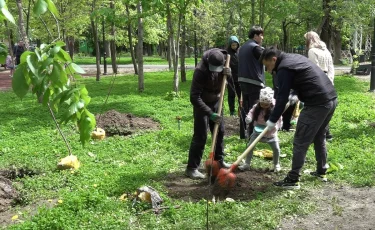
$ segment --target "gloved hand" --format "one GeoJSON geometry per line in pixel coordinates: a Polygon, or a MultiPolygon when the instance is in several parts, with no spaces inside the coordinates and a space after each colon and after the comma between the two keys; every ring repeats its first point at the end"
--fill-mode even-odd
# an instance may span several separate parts
{"type": "Polygon", "coordinates": [[[246,116],[245,121],[246,125],[249,125],[252,121],[252,119],[250,117],[246,116]]]}
{"type": "Polygon", "coordinates": [[[289,98],[289,102],[290,106],[296,104],[298,101],[299,100],[297,95],[290,94],[288,100],[289,98]]]}
{"type": "Polygon", "coordinates": [[[212,113],[210,117],[210,120],[214,121],[216,123],[220,124],[222,118],[219,114],[215,113],[212,113]]]}
{"type": "Polygon", "coordinates": [[[277,123],[271,122],[269,119],[266,123],[268,128],[268,130],[273,130],[275,128],[276,124],[277,123]]]}
{"type": "Polygon", "coordinates": [[[231,68],[224,67],[223,72],[224,75],[227,75],[227,78],[231,78],[232,77],[231,68]]]}

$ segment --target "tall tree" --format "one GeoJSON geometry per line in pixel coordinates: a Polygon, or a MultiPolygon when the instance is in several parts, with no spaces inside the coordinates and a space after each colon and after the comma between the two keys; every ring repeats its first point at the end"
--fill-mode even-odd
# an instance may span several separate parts
{"type": "Polygon", "coordinates": [[[21,40],[23,40],[26,49],[29,49],[29,41],[28,37],[26,33],[24,19],[23,15],[23,11],[22,0],[17,0],[16,3],[17,3],[18,13],[18,21],[19,29],[21,40]]]}
{"type": "Polygon", "coordinates": [[[132,27],[132,21],[130,15],[129,7],[129,3],[127,3],[125,4],[126,10],[126,14],[128,19],[127,22],[127,32],[128,36],[129,46],[130,51],[133,65],[135,74],[138,75],[138,70],[137,61],[135,55],[134,46],[132,36],[133,32],[132,27]]]}
{"type": "Polygon", "coordinates": [[[96,6],[96,0],[93,0],[92,3],[91,16],[90,18],[92,31],[95,48],[96,56],[96,66],[97,70],[96,73],[96,81],[100,81],[100,76],[101,72],[100,65],[100,52],[98,35],[97,26],[97,22],[96,22],[94,17],[94,13],[96,6]]]}
{"type": "Polygon", "coordinates": [[[139,0],[137,5],[138,21],[138,38],[137,51],[138,71],[138,90],[139,92],[143,92],[144,90],[144,72],[143,67],[144,63],[143,58],[143,42],[144,30],[143,26],[142,9],[142,2],[143,1],[139,0]]]}
{"type": "MultiPolygon", "coordinates": [[[[116,50],[116,41],[115,39],[116,35],[114,19],[112,19],[111,22],[111,37],[112,37],[110,41],[110,50],[112,66],[113,73],[117,73],[118,70],[117,69],[116,50]]],[[[115,5],[113,0],[111,0],[110,3],[111,12],[113,12],[113,16],[115,17],[115,5]]]]}

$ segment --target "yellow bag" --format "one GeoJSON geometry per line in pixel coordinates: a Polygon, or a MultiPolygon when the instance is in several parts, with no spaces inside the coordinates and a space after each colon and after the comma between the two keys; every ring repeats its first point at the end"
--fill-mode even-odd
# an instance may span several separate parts
{"type": "Polygon", "coordinates": [[[104,130],[100,128],[97,128],[93,131],[92,132],[91,137],[92,139],[103,140],[105,137],[105,130],[104,130]]]}
{"type": "Polygon", "coordinates": [[[77,157],[73,155],[71,155],[61,159],[59,163],[57,164],[57,168],[60,169],[73,169],[77,170],[80,166],[80,162],[79,162],[77,157]]]}

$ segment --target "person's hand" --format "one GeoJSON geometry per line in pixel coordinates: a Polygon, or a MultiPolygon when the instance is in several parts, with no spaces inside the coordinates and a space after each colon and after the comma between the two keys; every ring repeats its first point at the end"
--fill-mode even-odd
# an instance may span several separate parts
{"type": "Polygon", "coordinates": [[[288,100],[289,98],[289,104],[292,105],[296,104],[298,101],[299,100],[297,95],[290,94],[288,100]]]}
{"type": "Polygon", "coordinates": [[[223,74],[227,76],[227,78],[228,78],[232,77],[231,68],[224,67],[223,72],[223,74]]]}
{"type": "Polygon", "coordinates": [[[211,120],[216,123],[219,124],[220,124],[222,118],[219,114],[215,113],[212,113],[210,117],[210,121],[211,120]]]}
{"type": "Polygon", "coordinates": [[[250,117],[246,116],[245,121],[246,125],[249,125],[252,121],[252,119],[250,117]]]}
{"type": "Polygon", "coordinates": [[[267,126],[267,127],[269,131],[273,130],[276,126],[276,123],[272,122],[269,120],[266,122],[267,126]]]}

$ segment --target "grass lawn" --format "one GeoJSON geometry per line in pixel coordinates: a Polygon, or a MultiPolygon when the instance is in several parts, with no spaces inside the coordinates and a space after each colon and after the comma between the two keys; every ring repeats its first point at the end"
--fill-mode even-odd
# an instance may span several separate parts
{"type": "MultiPolygon", "coordinates": [[[[168,65],[168,61],[165,59],[158,56],[144,56],[144,64],[147,65],[168,65]]],[[[95,64],[95,57],[84,56],[80,57],[76,54],[74,57],[74,62],[77,64],[95,64]]],[[[130,56],[121,56],[121,57],[117,59],[119,65],[120,64],[132,64],[132,61],[130,56]]],[[[195,61],[194,57],[190,57],[185,59],[185,64],[188,65],[194,65],[195,61]]],[[[111,66],[111,58],[106,58],[107,64],[111,66]]],[[[102,62],[101,62],[103,65],[103,58],[101,58],[102,62]]],[[[200,57],[199,56],[198,61],[199,62],[200,61],[200,57]]]]}
{"type": "MultiPolygon", "coordinates": [[[[55,170],[57,161],[68,154],[64,144],[51,119],[47,109],[36,102],[36,98],[29,94],[21,101],[13,92],[0,92],[0,106],[1,121],[0,126],[0,168],[27,167],[38,172],[36,176],[17,179],[15,185],[23,198],[21,204],[12,208],[11,212],[20,217],[7,228],[12,229],[206,229],[206,201],[188,202],[170,198],[164,184],[167,174],[182,174],[187,160],[188,150],[192,134],[192,108],[189,101],[189,94],[192,72],[188,73],[188,82],[181,84],[181,97],[169,100],[172,87],[172,72],[145,73],[145,92],[137,93],[137,77],[132,75],[118,77],[106,106],[102,107],[112,78],[104,76],[99,83],[93,78],[81,80],[88,89],[92,99],[89,108],[95,114],[114,109],[123,113],[131,113],[137,116],[153,118],[161,124],[162,130],[125,137],[111,137],[101,141],[93,141],[84,148],[78,143],[79,137],[72,123],[63,127],[63,132],[67,135],[74,153],[83,164],[77,172],[55,170]],[[179,209],[167,209],[159,215],[144,211],[149,206],[139,203],[118,200],[123,193],[132,193],[142,185],[149,185],[158,190],[165,202],[163,206],[181,205],[179,209]],[[42,204],[35,215],[23,211],[22,205],[37,205],[45,202],[53,204],[51,209],[42,204]],[[177,128],[176,116],[182,116],[181,130],[177,128]]],[[[329,175],[329,180],[336,184],[348,184],[352,186],[375,186],[374,174],[375,156],[374,138],[375,130],[367,125],[375,120],[374,99],[368,91],[369,83],[347,76],[335,78],[335,83],[339,96],[339,104],[331,124],[331,131],[334,136],[333,142],[328,143],[329,161],[334,169],[329,175]]],[[[257,194],[251,201],[221,202],[209,205],[209,219],[210,229],[275,229],[283,217],[311,213],[317,208],[308,196],[310,189],[320,189],[324,185],[308,176],[302,176],[301,190],[292,192],[279,190],[270,185],[264,193],[257,194]]],[[[225,138],[227,161],[232,162],[245,148],[245,143],[236,136],[225,138]]],[[[290,168],[293,133],[280,133],[281,151],[288,156],[280,161],[284,168],[290,168]]],[[[310,147],[304,169],[315,169],[315,159],[312,146],[310,147]]],[[[254,156],[253,167],[264,167],[270,163],[254,156]]],[[[203,158],[205,160],[209,151],[210,140],[208,140],[203,158]]],[[[226,101],[224,110],[228,115],[228,107],[226,101]]],[[[268,146],[260,143],[259,148],[268,146]]]]}

